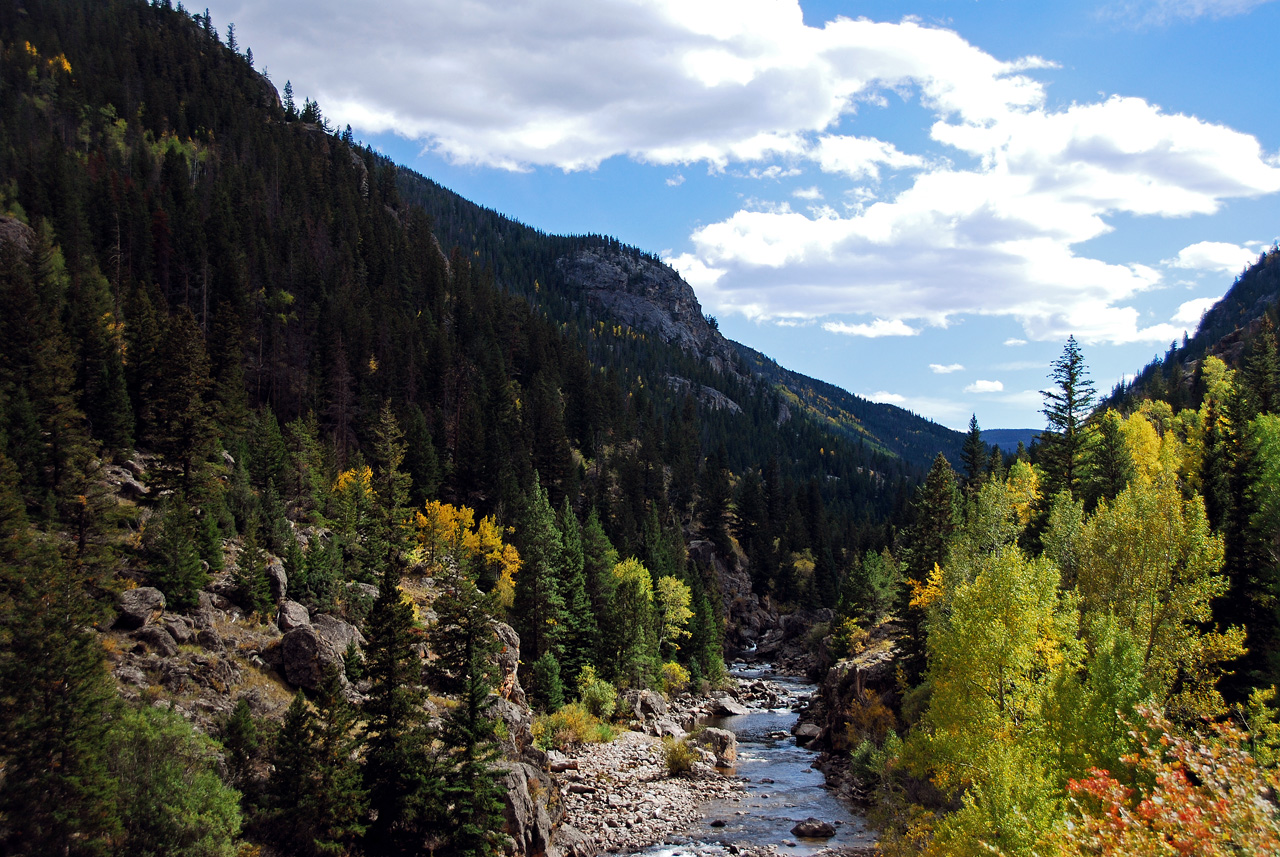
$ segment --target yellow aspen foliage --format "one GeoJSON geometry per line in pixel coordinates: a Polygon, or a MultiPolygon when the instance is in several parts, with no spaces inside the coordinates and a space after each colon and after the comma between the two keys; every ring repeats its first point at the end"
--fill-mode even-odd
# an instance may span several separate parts
{"type": "Polygon", "coordinates": [[[1005,487],[1009,504],[1016,516],[1018,522],[1023,528],[1029,523],[1033,514],[1035,505],[1041,497],[1041,481],[1038,473],[1031,465],[1019,459],[1010,468],[1005,487]]]}
{"type": "Polygon", "coordinates": [[[941,597],[943,590],[943,571],[936,562],[926,582],[922,582],[912,578],[907,581],[911,592],[910,601],[910,606],[914,608],[926,609],[941,597]]]}
{"type": "Polygon", "coordinates": [[[515,578],[522,564],[518,549],[503,540],[504,532],[492,516],[482,518],[477,524],[474,510],[466,506],[461,506],[430,500],[415,515],[416,559],[434,569],[440,567],[446,560],[471,562],[481,580],[492,581],[497,603],[503,611],[509,610],[514,600],[515,578]]]}

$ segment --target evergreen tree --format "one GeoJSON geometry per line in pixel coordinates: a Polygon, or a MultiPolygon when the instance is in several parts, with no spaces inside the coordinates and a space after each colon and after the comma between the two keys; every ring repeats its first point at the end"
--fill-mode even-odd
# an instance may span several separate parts
{"type": "Polygon", "coordinates": [[[364,707],[366,745],[363,774],[371,811],[376,815],[366,834],[366,848],[377,854],[417,854],[430,819],[428,809],[438,801],[439,781],[431,769],[429,754],[430,737],[424,718],[420,660],[417,651],[419,631],[414,620],[412,605],[402,599],[399,588],[400,572],[394,563],[382,575],[378,596],[367,619],[366,669],[370,687],[364,707]]]}
{"type": "Polygon", "coordinates": [[[168,497],[147,533],[151,557],[148,578],[151,584],[164,593],[167,607],[177,611],[185,611],[196,606],[198,593],[208,581],[198,550],[197,523],[185,498],[178,493],[168,497]]]}
{"type": "Polygon", "coordinates": [[[732,549],[727,529],[729,522],[729,504],[731,493],[725,450],[722,445],[715,454],[707,457],[700,481],[698,501],[699,532],[711,542],[722,556],[728,556],[732,549]]]}
{"type": "MultiPolygon", "coordinates": [[[[916,496],[914,504],[915,521],[906,534],[905,563],[910,584],[917,588],[925,585],[937,566],[945,563],[951,539],[960,525],[960,497],[953,469],[940,452],[916,496]]],[[[906,612],[908,635],[905,665],[909,677],[914,681],[924,674],[926,666],[925,640],[926,636],[925,613],[922,607],[909,605],[906,612]]]]}
{"type": "Polygon", "coordinates": [[[1043,411],[1048,423],[1049,431],[1042,435],[1042,460],[1048,476],[1047,497],[1065,489],[1076,497],[1084,474],[1087,440],[1085,424],[1094,402],[1095,390],[1081,352],[1072,335],[1065,346],[1063,353],[1053,364],[1050,379],[1055,383],[1053,388],[1041,392],[1046,402],[1043,411]]]}
{"type": "Polygon", "coordinates": [[[499,854],[503,822],[501,797],[504,789],[496,736],[496,722],[492,713],[497,676],[496,656],[500,646],[492,620],[492,596],[480,593],[468,567],[455,565],[447,574],[443,591],[435,603],[437,621],[431,631],[432,647],[438,658],[436,668],[449,676],[451,688],[459,694],[459,703],[448,711],[439,734],[441,749],[438,765],[443,781],[440,804],[448,808],[443,824],[448,853],[476,857],[499,854]]]}
{"type": "Polygon", "coordinates": [[[356,757],[361,741],[358,730],[359,714],[347,699],[347,687],[340,667],[334,662],[327,666],[316,696],[316,713],[312,729],[315,770],[313,782],[305,793],[307,807],[313,819],[314,831],[309,853],[317,855],[352,853],[367,827],[368,797],[356,757]]]}
{"type": "Polygon", "coordinates": [[[403,434],[389,401],[385,401],[381,410],[374,430],[373,455],[373,489],[378,511],[378,517],[374,541],[369,551],[377,569],[394,564],[409,547],[408,506],[411,477],[401,469],[407,453],[403,434]]]}
{"type": "Polygon", "coordinates": [[[229,785],[237,789],[244,795],[246,807],[252,805],[256,786],[254,779],[254,767],[259,758],[263,743],[258,724],[253,716],[246,698],[242,696],[221,729],[222,745],[226,752],[229,785]]]}
{"type": "Polygon", "coordinates": [[[563,542],[545,489],[536,480],[524,516],[524,523],[520,530],[522,566],[517,578],[513,613],[526,662],[534,662],[549,652],[557,656],[562,650],[565,604],[560,582],[564,563],[563,542]]]}
{"type": "Polygon", "coordinates": [[[1243,370],[1243,385],[1249,409],[1248,418],[1265,413],[1272,413],[1280,408],[1280,358],[1277,354],[1276,331],[1269,315],[1264,315],[1260,328],[1250,344],[1250,351],[1243,370]]]}
{"type": "Polygon", "coordinates": [[[197,475],[213,450],[215,429],[207,396],[211,385],[210,365],[202,333],[190,309],[184,306],[167,326],[160,355],[160,370],[156,406],[157,422],[152,440],[158,450],[165,455],[169,464],[177,469],[177,483],[189,490],[197,485],[197,475]]]}
{"type": "Polygon", "coordinates": [[[0,782],[0,817],[6,819],[0,841],[5,853],[16,855],[104,855],[121,822],[115,807],[116,785],[108,769],[108,731],[117,700],[114,686],[104,667],[104,653],[91,629],[101,620],[101,612],[87,594],[80,568],[67,562],[47,545],[33,543],[16,489],[17,469],[0,454],[0,723],[0,755],[5,773],[0,782]]]}
{"type": "Polygon", "coordinates": [[[566,497],[557,516],[557,526],[562,536],[562,552],[563,562],[560,586],[565,607],[565,629],[561,662],[565,686],[575,687],[580,669],[594,662],[599,643],[599,632],[586,581],[585,560],[581,528],[566,497]]]}
{"type": "Polygon", "coordinates": [[[963,478],[963,491],[966,498],[972,497],[980,486],[983,478],[984,470],[988,461],[987,447],[981,438],[981,431],[975,414],[972,414],[968,426],[968,430],[961,454],[964,473],[963,478]]]}

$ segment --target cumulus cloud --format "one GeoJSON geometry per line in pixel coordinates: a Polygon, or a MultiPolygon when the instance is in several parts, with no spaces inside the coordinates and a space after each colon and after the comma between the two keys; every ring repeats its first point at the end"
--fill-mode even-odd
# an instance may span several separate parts
{"type": "Polygon", "coordinates": [[[1019,338],[1009,338],[1004,341],[1003,345],[1012,347],[1021,346],[1028,344],[1027,340],[1019,338]]]}
{"type": "Polygon", "coordinates": [[[1171,320],[1176,323],[1188,325],[1194,329],[1199,323],[1204,313],[1221,299],[1220,297],[1196,298],[1182,303],[1171,320]]]}
{"type": "Polygon", "coordinates": [[[1257,253],[1245,247],[1225,242],[1202,241],[1183,248],[1169,264],[1175,267],[1215,271],[1230,274],[1238,273],[1257,259],[1257,253]]]}
{"type": "Polygon", "coordinates": [[[960,371],[963,371],[965,367],[962,364],[956,363],[946,365],[933,363],[928,366],[934,374],[949,374],[960,371]]]}
{"type": "Polygon", "coordinates": [[[867,398],[873,402],[886,403],[900,405],[906,402],[906,397],[900,394],[893,393],[886,391],[878,391],[868,395],[867,398]]]}
{"type": "Polygon", "coordinates": [[[816,186],[805,188],[798,188],[792,192],[792,196],[799,199],[810,200],[819,200],[823,199],[823,194],[820,188],[816,186]]]}
{"type": "Polygon", "coordinates": [[[853,336],[872,338],[892,336],[912,336],[920,333],[900,320],[875,319],[872,323],[850,324],[842,322],[827,322],[822,325],[823,329],[829,332],[853,336]]]}
{"type": "Polygon", "coordinates": [[[1004,389],[1003,383],[998,380],[976,380],[964,388],[964,392],[969,393],[977,393],[981,394],[1002,392],[1004,389]]]}
{"type": "MultiPolygon", "coordinates": [[[[797,212],[784,205],[751,205],[696,230],[675,262],[711,309],[777,322],[825,321],[826,330],[857,336],[911,335],[965,314],[1004,315],[1022,322],[1027,339],[1060,339],[1071,332],[1084,342],[1162,342],[1171,338],[1172,325],[1143,326],[1132,299],[1162,282],[1160,270],[1088,257],[1076,247],[1111,230],[1117,215],[1178,216],[1215,213],[1226,200],[1280,191],[1280,164],[1249,134],[1126,96],[1053,108],[1036,72],[1054,65],[1041,57],[996,58],[952,31],[908,19],[895,23],[843,18],[809,27],[796,0],[467,0],[375,0],[360,5],[338,0],[229,1],[215,13],[236,22],[243,44],[268,45],[275,75],[307,82],[302,93],[319,98],[329,118],[368,133],[394,131],[455,162],[516,170],[544,167],[586,171],[615,156],[667,166],[704,164],[712,171],[776,180],[801,174],[805,164],[846,185],[848,206],[797,212]],[[871,111],[892,109],[906,98],[932,117],[921,152],[875,137],[871,111]],[[835,318],[860,315],[876,321],[854,325],[835,318]],[[855,113],[860,134],[845,132],[855,113]]],[[[1180,0],[1208,14],[1226,14],[1229,0],[1180,0]]]]}

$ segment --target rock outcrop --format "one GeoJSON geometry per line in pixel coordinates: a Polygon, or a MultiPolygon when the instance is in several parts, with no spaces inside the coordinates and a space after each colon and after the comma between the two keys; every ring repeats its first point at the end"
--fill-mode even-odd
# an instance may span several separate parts
{"type": "Polygon", "coordinates": [[[131,630],[140,628],[159,619],[164,611],[166,604],[164,595],[157,588],[144,586],[124,591],[119,597],[117,606],[119,614],[116,624],[120,628],[131,630]]]}
{"type": "Polygon", "coordinates": [[[602,247],[581,250],[558,260],[556,264],[569,286],[581,289],[591,307],[637,330],[652,334],[664,342],[677,345],[697,359],[705,361],[716,371],[744,380],[748,379],[736,351],[704,314],[693,290],[673,269],[650,256],[602,247]]]}

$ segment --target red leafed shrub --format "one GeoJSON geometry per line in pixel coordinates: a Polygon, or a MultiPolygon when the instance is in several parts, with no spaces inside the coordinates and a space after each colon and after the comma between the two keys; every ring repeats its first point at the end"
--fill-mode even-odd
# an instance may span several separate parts
{"type": "Polygon", "coordinates": [[[1123,758],[1138,788],[1127,787],[1106,771],[1093,769],[1089,777],[1067,783],[1078,813],[1069,823],[1059,852],[1065,855],[1106,855],[1180,857],[1259,857],[1280,855],[1280,809],[1276,802],[1280,787],[1276,771],[1263,769],[1244,748],[1245,734],[1229,724],[1213,725],[1213,734],[1204,739],[1179,737],[1165,717],[1153,708],[1139,708],[1149,728],[1131,733],[1139,743],[1139,751],[1123,758]]]}

